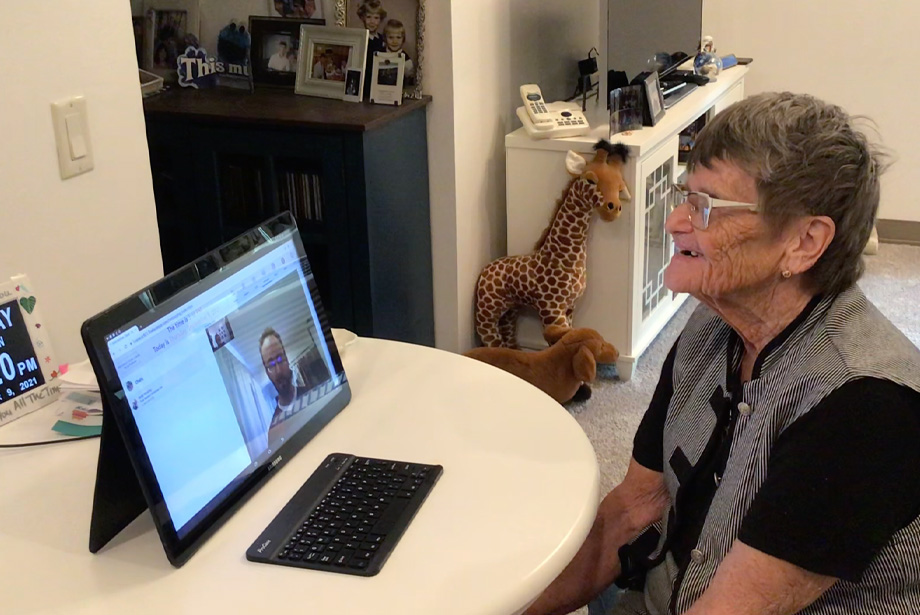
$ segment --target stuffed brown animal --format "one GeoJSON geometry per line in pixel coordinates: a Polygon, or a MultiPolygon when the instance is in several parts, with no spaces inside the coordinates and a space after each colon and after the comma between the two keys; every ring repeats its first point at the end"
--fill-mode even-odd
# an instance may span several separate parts
{"type": "Polygon", "coordinates": [[[615,347],[604,340],[597,331],[587,328],[568,329],[552,346],[540,351],[532,352],[500,347],[479,347],[463,354],[467,356],[503,369],[531,383],[561,403],[571,400],[582,384],[595,380],[597,363],[613,363],[619,356],[615,347]]]}
{"type": "Polygon", "coordinates": [[[538,313],[546,341],[551,345],[556,341],[547,334],[551,327],[571,328],[574,305],[585,291],[587,282],[587,242],[591,223],[597,213],[602,220],[609,222],[618,218],[623,210],[623,203],[631,198],[623,173],[631,150],[622,143],[612,144],[602,139],[594,145],[595,156],[590,160],[571,150],[566,157],[566,169],[572,177],[555,209],[552,219],[530,254],[505,256],[489,263],[480,273],[475,292],[475,326],[484,347],[517,348],[516,325],[518,315],[525,307],[531,307],[538,313]]]}

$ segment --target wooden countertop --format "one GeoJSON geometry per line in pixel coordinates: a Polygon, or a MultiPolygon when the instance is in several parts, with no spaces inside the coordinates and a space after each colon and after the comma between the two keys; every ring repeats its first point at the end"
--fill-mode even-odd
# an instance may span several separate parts
{"type": "Polygon", "coordinates": [[[228,88],[195,89],[173,86],[168,90],[143,100],[146,118],[186,120],[190,119],[260,125],[287,126],[320,130],[362,132],[377,129],[389,122],[427,105],[432,99],[428,95],[419,100],[406,98],[400,106],[388,106],[364,102],[358,103],[296,94],[291,90],[276,88],[258,88],[253,92],[228,88]]]}

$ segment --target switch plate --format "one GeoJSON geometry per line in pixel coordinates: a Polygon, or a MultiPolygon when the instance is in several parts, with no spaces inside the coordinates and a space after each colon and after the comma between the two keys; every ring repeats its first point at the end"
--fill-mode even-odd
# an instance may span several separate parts
{"type": "Polygon", "coordinates": [[[93,153],[89,131],[86,109],[86,100],[82,95],[68,99],[59,101],[52,104],[52,113],[61,177],[65,179],[90,171],[94,168],[93,153]]]}

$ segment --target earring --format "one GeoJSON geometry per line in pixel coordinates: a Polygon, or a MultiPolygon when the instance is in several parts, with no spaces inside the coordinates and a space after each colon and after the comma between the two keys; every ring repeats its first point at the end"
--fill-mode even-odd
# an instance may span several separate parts
{"type": "Polygon", "coordinates": [[[790,279],[792,275],[791,271],[787,270],[782,270],[781,274],[784,279],[790,279]]]}

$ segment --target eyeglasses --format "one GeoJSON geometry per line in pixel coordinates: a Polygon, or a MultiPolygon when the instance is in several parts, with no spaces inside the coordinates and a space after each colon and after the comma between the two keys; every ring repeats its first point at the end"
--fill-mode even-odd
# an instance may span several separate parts
{"type": "Polygon", "coordinates": [[[706,230],[709,225],[710,216],[713,208],[745,208],[751,211],[757,211],[758,208],[756,204],[725,200],[712,197],[706,193],[688,190],[684,184],[672,184],[672,193],[671,210],[675,209],[684,202],[688,203],[690,210],[689,217],[692,225],[699,230],[706,230]]]}
{"type": "Polygon", "coordinates": [[[268,369],[273,370],[277,369],[282,363],[286,362],[286,358],[284,354],[280,354],[266,362],[266,366],[268,369]]]}

